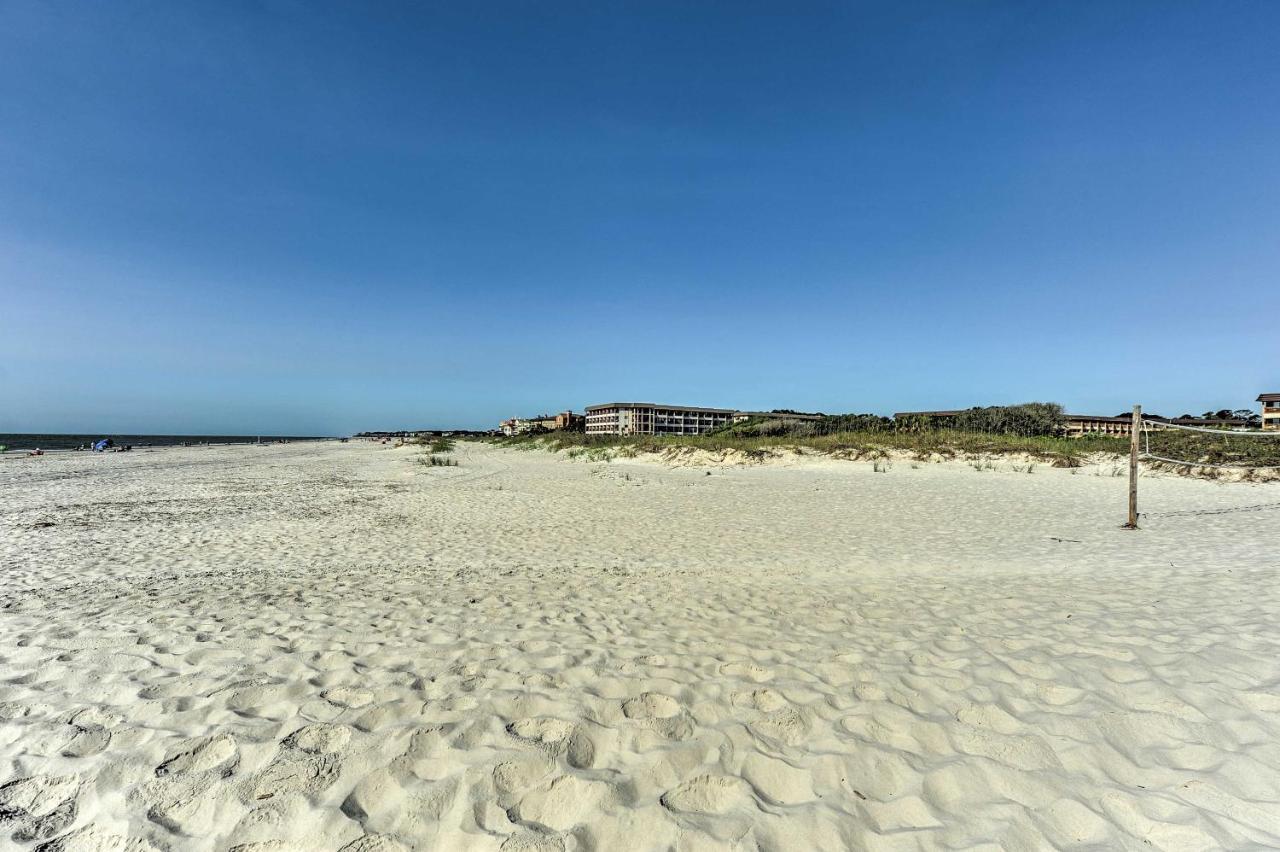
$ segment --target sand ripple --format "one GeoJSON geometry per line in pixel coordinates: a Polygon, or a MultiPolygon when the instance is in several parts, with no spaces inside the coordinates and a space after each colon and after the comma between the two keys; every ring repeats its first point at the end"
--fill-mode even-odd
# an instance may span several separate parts
{"type": "Polygon", "coordinates": [[[671,469],[640,461],[610,466],[462,445],[459,468],[422,468],[408,451],[356,444],[180,449],[102,457],[64,456],[0,464],[0,846],[55,850],[318,850],[919,849],[1240,849],[1280,848],[1280,517],[1226,509],[1275,503],[1268,485],[1151,478],[1143,498],[1160,510],[1138,534],[1115,529],[1123,495],[1113,478],[1045,469],[1034,476],[943,464],[873,473],[868,464],[816,462],[757,468],[671,469]]]}

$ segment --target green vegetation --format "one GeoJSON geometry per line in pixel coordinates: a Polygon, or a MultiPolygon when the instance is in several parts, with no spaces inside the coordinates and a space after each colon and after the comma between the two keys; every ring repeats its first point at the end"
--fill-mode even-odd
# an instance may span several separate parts
{"type": "Polygon", "coordinates": [[[1142,447],[1153,455],[1190,463],[1186,465],[1167,465],[1174,468],[1201,465],[1228,466],[1247,468],[1280,467],[1280,435],[1258,437],[1264,433],[1241,434],[1226,430],[1216,433],[1170,429],[1146,431],[1142,447]]]}
{"type": "MultiPolygon", "coordinates": [[[[749,458],[762,459],[773,453],[788,450],[872,461],[877,472],[889,472],[891,466],[879,462],[903,455],[913,460],[965,459],[979,472],[995,469],[989,458],[1000,456],[1024,456],[1014,470],[1033,475],[1037,461],[1056,467],[1079,468],[1093,455],[1117,456],[1114,476],[1126,471],[1130,442],[1127,436],[1091,434],[1080,437],[1065,437],[1063,407],[1050,403],[1031,403],[1020,405],[970,409],[948,418],[909,417],[896,420],[869,414],[830,415],[814,420],[797,420],[782,411],[727,425],[700,436],[647,435],[607,436],[564,431],[489,439],[500,445],[521,449],[564,450],[569,457],[604,462],[645,453],[670,453],[696,448],[714,453],[735,452],[749,458]]],[[[1280,469],[1280,438],[1245,437],[1227,430],[1219,434],[1170,430],[1148,432],[1151,453],[1188,464],[1143,463],[1189,473],[1190,468],[1206,465],[1280,469]]],[[[1196,475],[1213,476],[1212,472],[1199,467],[1196,475]]]]}
{"type": "Polygon", "coordinates": [[[893,421],[893,429],[906,430],[938,428],[1006,435],[1025,436],[1053,436],[1062,434],[1066,424],[1066,417],[1062,406],[1055,403],[1031,402],[1017,405],[1005,406],[976,407],[961,411],[953,417],[940,418],[918,415],[893,421]]]}
{"type": "Polygon", "coordinates": [[[661,453],[690,447],[714,452],[737,451],[749,457],[762,458],[777,450],[794,449],[853,459],[882,459],[899,452],[921,460],[933,458],[970,458],[982,456],[1024,454],[1061,468],[1083,465],[1085,457],[1094,453],[1128,453],[1128,439],[1114,436],[1071,438],[1051,436],[1022,436],[965,432],[953,429],[928,429],[896,430],[891,427],[843,431],[826,434],[804,434],[810,424],[802,422],[792,431],[779,433],[772,427],[752,430],[750,421],[700,436],[602,436],[563,432],[532,436],[524,435],[490,439],[499,445],[523,449],[565,450],[570,457],[601,461],[645,453],[661,453]]]}
{"type": "Polygon", "coordinates": [[[442,467],[459,466],[456,460],[440,455],[432,454],[427,456],[419,458],[419,462],[425,466],[438,467],[442,467]]]}
{"type": "Polygon", "coordinates": [[[444,437],[438,437],[434,438],[423,436],[408,439],[404,442],[425,447],[427,452],[434,453],[449,453],[455,449],[455,439],[444,437]]]}

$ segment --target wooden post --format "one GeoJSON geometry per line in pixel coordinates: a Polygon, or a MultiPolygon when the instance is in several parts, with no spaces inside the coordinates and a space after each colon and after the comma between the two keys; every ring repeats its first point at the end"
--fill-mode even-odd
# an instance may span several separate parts
{"type": "Polygon", "coordinates": [[[1137,487],[1140,446],[1141,420],[1141,405],[1135,405],[1133,409],[1131,431],[1131,446],[1129,472],[1128,523],[1124,526],[1129,529],[1138,529],[1137,487]]]}

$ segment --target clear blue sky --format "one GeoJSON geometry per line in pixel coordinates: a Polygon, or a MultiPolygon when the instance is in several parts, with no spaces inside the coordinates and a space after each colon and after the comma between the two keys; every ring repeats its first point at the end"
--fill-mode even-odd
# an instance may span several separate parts
{"type": "Polygon", "coordinates": [[[1280,390],[1280,3],[489,3],[2,2],[0,6],[0,431],[316,433],[417,426],[491,426],[500,418],[618,399],[850,412],[1054,400],[1080,411],[1113,414],[1138,401],[1166,415],[1250,405],[1258,392],[1280,390]]]}

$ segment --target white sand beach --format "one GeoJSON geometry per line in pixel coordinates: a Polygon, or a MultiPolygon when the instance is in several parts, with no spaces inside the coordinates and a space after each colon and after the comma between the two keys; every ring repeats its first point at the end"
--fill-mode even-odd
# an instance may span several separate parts
{"type": "Polygon", "coordinates": [[[27,850],[321,850],[1260,849],[1280,847],[1280,486],[1153,477],[1142,482],[1143,530],[1123,531],[1126,481],[1100,469],[975,470],[964,463],[892,465],[814,460],[755,467],[670,467],[642,460],[602,464],[460,442],[457,468],[423,467],[414,448],[313,443],[262,447],[204,447],[102,455],[73,454],[0,461],[0,847],[27,850]]]}

